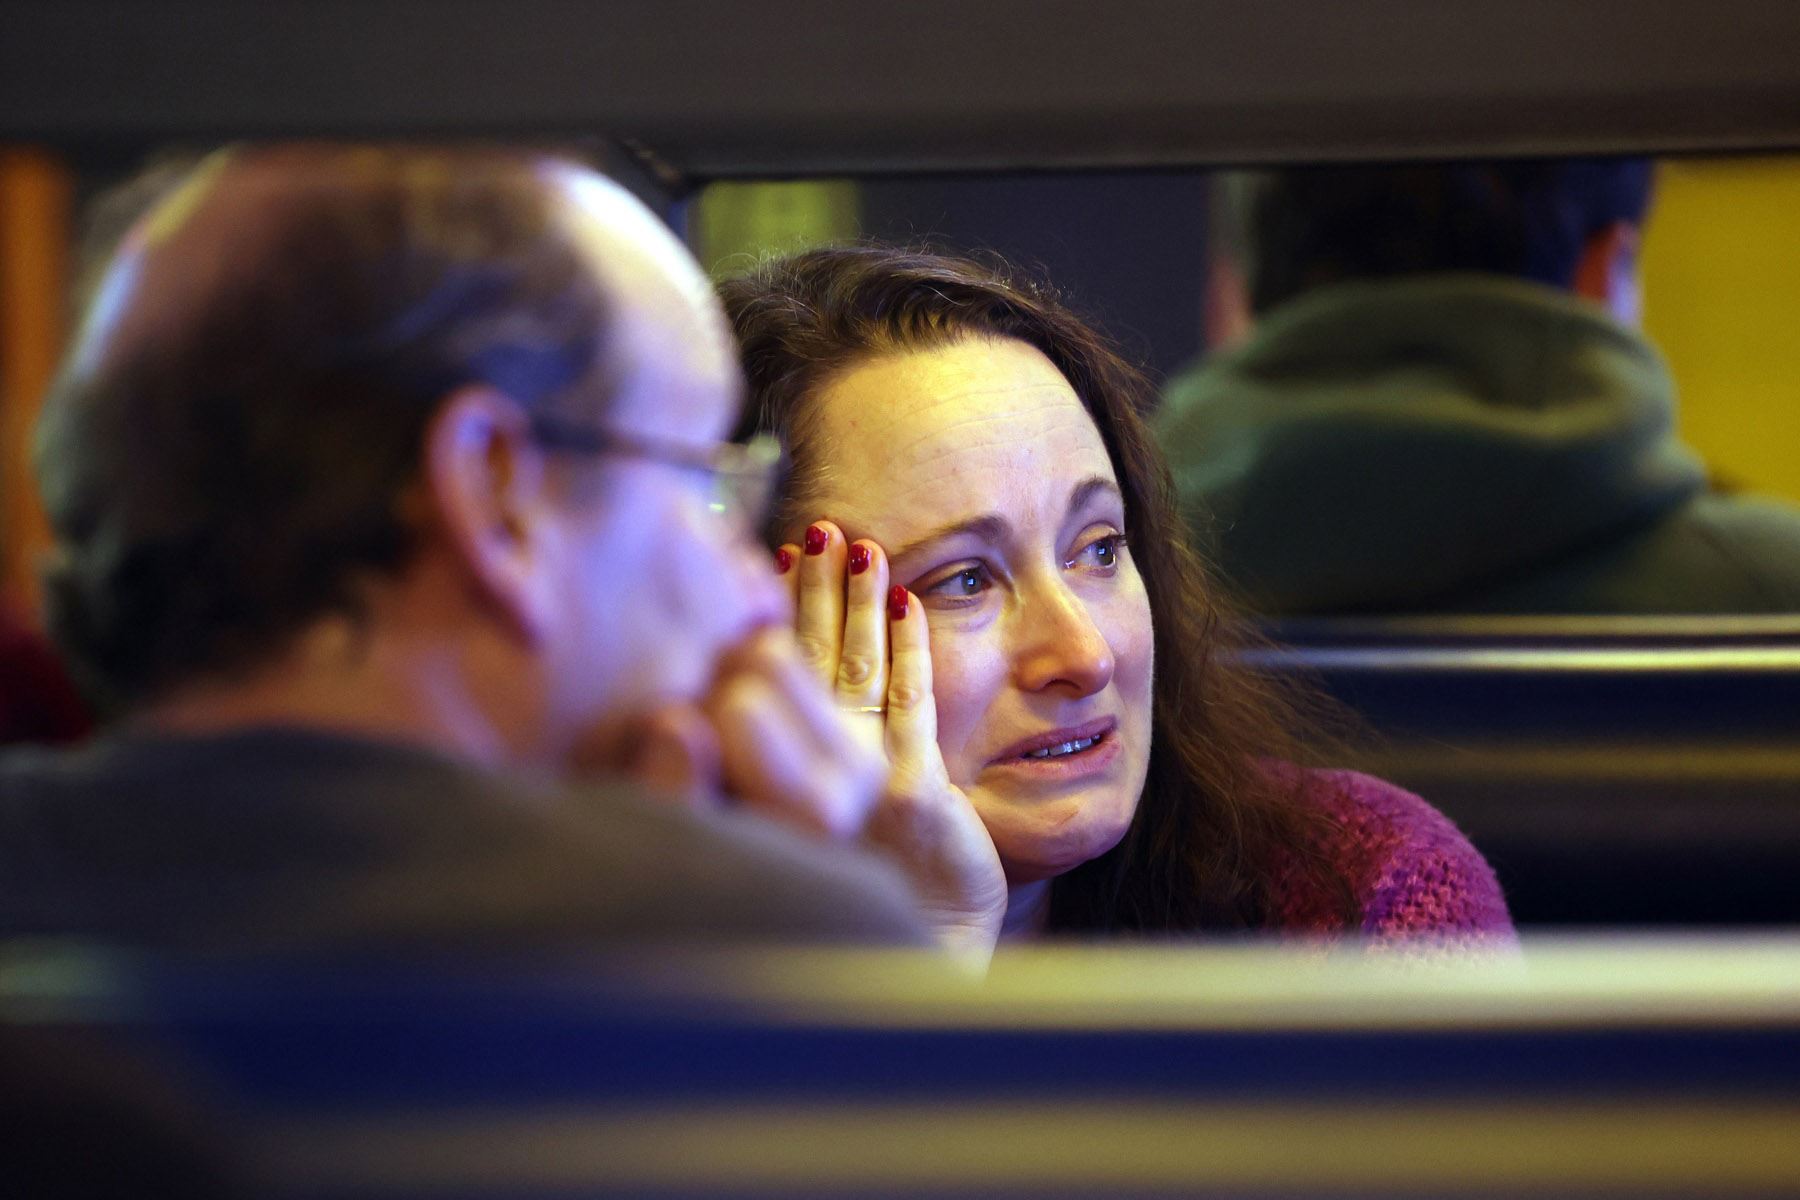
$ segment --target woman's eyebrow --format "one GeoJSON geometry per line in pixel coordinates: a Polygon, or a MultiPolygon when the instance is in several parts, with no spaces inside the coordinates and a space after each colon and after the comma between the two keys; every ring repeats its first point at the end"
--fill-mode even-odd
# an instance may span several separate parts
{"type": "Polygon", "coordinates": [[[911,540],[889,555],[889,561],[903,559],[936,542],[964,535],[971,535],[988,542],[1002,541],[1010,532],[1011,526],[1005,519],[997,514],[987,514],[965,519],[938,527],[917,538],[911,540]]]}
{"type": "Polygon", "coordinates": [[[1109,493],[1123,505],[1123,496],[1121,490],[1113,480],[1096,475],[1082,480],[1072,490],[1066,511],[1072,515],[1086,505],[1098,493],[1109,493]]]}
{"type": "MultiPolygon", "coordinates": [[[[1004,517],[992,513],[963,519],[938,527],[908,542],[889,554],[890,561],[903,559],[934,543],[959,536],[969,535],[991,543],[1003,542],[1011,532],[1011,525],[1004,517]]],[[[1067,509],[1072,514],[1084,506],[1098,493],[1109,493],[1123,502],[1121,490],[1113,480],[1097,475],[1082,480],[1072,489],[1067,509]]]]}

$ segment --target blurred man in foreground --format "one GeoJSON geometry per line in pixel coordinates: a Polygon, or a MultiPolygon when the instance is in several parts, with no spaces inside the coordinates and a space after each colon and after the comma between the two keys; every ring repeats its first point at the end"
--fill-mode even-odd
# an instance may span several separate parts
{"type": "Polygon", "coordinates": [[[773,463],[720,443],[740,400],[735,360],[708,284],[667,229],[610,181],[563,161],[495,150],[294,146],[228,151],[206,162],[133,228],[99,287],[40,427],[39,473],[58,543],[48,580],[51,627],[82,681],[118,720],[111,733],[81,753],[18,752],[0,762],[0,934],[70,933],[151,946],[330,949],[448,944],[520,949],[643,940],[916,938],[909,897],[881,867],[819,842],[854,836],[884,783],[879,759],[859,747],[778,630],[783,601],[748,539],[773,463]],[[646,798],[630,777],[688,796],[689,807],[646,798]],[[728,793],[751,814],[706,811],[728,793]]]}
{"type": "Polygon", "coordinates": [[[1554,613],[1690,613],[1800,610],[1800,509],[1710,491],[1702,462],[1673,435],[1674,385],[1661,358],[1638,332],[1637,246],[1653,186],[1649,162],[1622,159],[1439,166],[1299,168],[1234,178],[1225,191],[1212,298],[1214,332],[1245,335],[1169,385],[1160,427],[1190,523],[1255,609],[1276,614],[1423,611],[1554,613]]]}

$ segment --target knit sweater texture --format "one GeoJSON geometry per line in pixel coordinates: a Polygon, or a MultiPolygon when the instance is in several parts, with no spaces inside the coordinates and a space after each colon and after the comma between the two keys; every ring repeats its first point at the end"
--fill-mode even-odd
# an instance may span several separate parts
{"type": "MultiPolygon", "coordinates": [[[[1516,937],[1500,885],[1490,865],[1449,819],[1417,796],[1384,781],[1354,771],[1309,771],[1304,774],[1303,792],[1329,816],[1334,834],[1317,851],[1348,881],[1362,914],[1360,933],[1372,946],[1389,948],[1422,943],[1444,946],[1510,944],[1516,937]]],[[[1296,861],[1276,865],[1282,902],[1269,921],[1274,930],[1291,935],[1339,937],[1346,933],[1336,898],[1316,884],[1308,884],[1296,861]]]]}

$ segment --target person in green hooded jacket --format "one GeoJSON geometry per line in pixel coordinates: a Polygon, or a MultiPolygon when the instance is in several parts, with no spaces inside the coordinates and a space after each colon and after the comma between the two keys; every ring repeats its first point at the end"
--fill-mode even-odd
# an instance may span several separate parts
{"type": "Polygon", "coordinates": [[[1200,542],[1254,610],[1271,615],[1406,612],[1571,613],[1715,613],[1800,611],[1800,507],[1712,490],[1703,462],[1673,434],[1674,386],[1663,359],[1637,330],[1636,249],[1652,191],[1652,165],[1642,160],[1563,160],[1474,165],[1309,167],[1231,177],[1220,195],[1221,251],[1210,286],[1210,332],[1229,343],[1170,383],[1158,422],[1186,515],[1200,542]]]}

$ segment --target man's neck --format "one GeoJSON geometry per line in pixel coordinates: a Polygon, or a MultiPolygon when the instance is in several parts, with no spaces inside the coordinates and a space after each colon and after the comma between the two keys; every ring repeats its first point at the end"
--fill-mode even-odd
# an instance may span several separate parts
{"type": "Polygon", "coordinates": [[[197,683],[147,707],[132,724],[161,732],[199,734],[256,726],[311,728],[427,747],[465,761],[492,768],[517,764],[523,756],[511,730],[498,721],[490,698],[468,683],[459,655],[451,648],[435,653],[421,646],[396,647],[375,639],[353,645],[335,631],[304,636],[294,650],[248,676],[197,683]]]}

